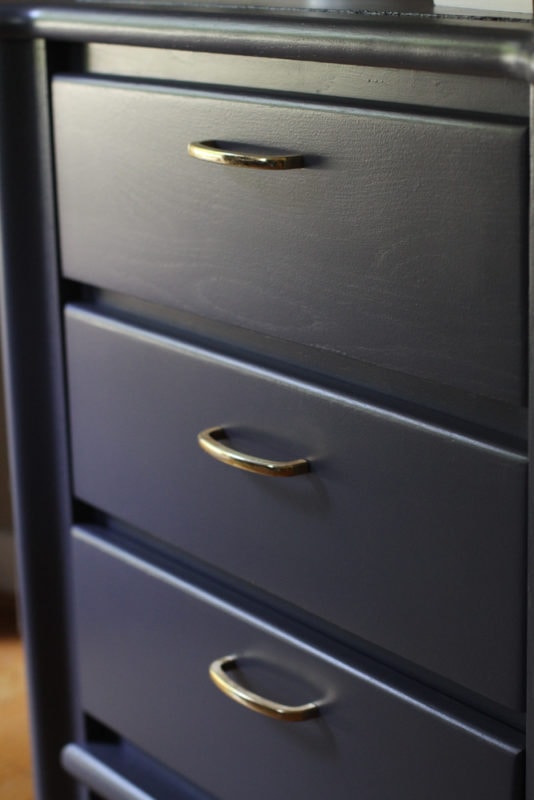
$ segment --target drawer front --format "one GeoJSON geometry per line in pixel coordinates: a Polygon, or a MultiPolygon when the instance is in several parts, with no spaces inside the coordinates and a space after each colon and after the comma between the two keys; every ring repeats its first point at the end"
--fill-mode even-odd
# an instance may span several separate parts
{"type": "Polygon", "coordinates": [[[54,115],[62,261],[65,276],[288,341],[513,403],[523,402],[524,279],[522,265],[524,188],[527,174],[525,126],[355,110],[292,105],[273,100],[230,99],[61,78],[54,84],[54,115]],[[305,168],[271,171],[223,167],[191,158],[187,151],[189,141],[211,139],[303,153],[305,168]]]}
{"type": "Polygon", "coordinates": [[[464,710],[453,704],[446,712],[435,697],[410,696],[408,686],[388,685],[382,675],[333,659],[190,585],[78,530],[74,539],[74,583],[82,708],[219,800],[259,800],[334,797],[338,800],[393,800],[402,796],[420,800],[501,800],[522,797],[520,756],[521,736],[496,725],[486,730],[477,716],[455,716],[464,710]],[[208,668],[216,659],[233,654],[239,669],[230,676],[258,694],[291,706],[312,701],[319,705],[319,718],[289,723],[263,716],[233,702],[209,682],[208,668]]]}
{"type": "Polygon", "coordinates": [[[328,392],[113,321],[78,307],[67,310],[66,325],[74,487],[77,497],[210,564],[400,656],[509,706],[523,707],[524,518],[526,462],[522,457],[328,392]],[[277,460],[309,458],[311,473],[283,478],[248,473],[211,459],[196,443],[199,431],[219,424],[228,432],[228,443],[240,451],[277,460]]]}

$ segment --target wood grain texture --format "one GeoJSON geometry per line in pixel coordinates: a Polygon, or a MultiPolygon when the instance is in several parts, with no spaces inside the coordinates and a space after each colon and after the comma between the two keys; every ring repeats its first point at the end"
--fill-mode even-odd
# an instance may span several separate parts
{"type": "Polygon", "coordinates": [[[33,796],[31,770],[23,648],[18,632],[14,604],[9,596],[1,595],[0,600],[0,800],[32,800],[33,796]]]}
{"type": "Polygon", "coordinates": [[[80,281],[129,294],[264,334],[518,405],[524,401],[524,223],[525,127],[521,124],[367,111],[355,108],[211,96],[119,86],[96,81],[57,80],[53,91],[63,274],[80,281]],[[274,173],[202,163],[187,155],[188,142],[212,138],[241,147],[274,148],[305,155],[306,168],[274,173]]]}
{"type": "Polygon", "coordinates": [[[526,459],[520,455],[337,395],[153,334],[77,307],[68,308],[66,322],[74,492],[81,499],[210,564],[393,653],[507,706],[524,708],[524,506],[526,459]],[[240,451],[277,460],[310,459],[311,474],[283,479],[248,474],[215,461],[197,446],[197,433],[216,424],[227,428],[232,446],[240,451]]]}
{"type": "Polygon", "coordinates": [[[81,701],[85,708],[153,756],[221,800],[270,800],[274,797],[342,800],[408,798],[415,800],[521,800],[521,735],[450,702],[445,709],[434,695],[421,696],[414,685],[389,684],[386,676],[371,670],[359,660],[342,662],[232,605],[97,539],[81,529],[76,529],[73,550],[76,625],[79,641],[81,701]],[[212,660],[232,652],[241,657],[238,679],[260,694],[290,704],[318,701],[322,711],[317,719],[286,724],[255,713],[230,700],[211,684],[207,670],[212,660]]]}

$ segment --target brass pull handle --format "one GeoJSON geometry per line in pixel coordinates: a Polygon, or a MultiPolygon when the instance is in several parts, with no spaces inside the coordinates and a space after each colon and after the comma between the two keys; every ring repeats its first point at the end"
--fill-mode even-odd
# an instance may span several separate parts
{"type": "Polygon", "coordinates": [[[188,153],[193,157],[203,161],[229,166],[269,170],[286,170],[300,168],[304,166],[303,156],[299,154],[279,154],[256,152],[235,152],[218,145],[216,141],[208,141],[192,142],[188,144],[188,153]]]}
{"type": "Polygon", "coordinates": [[[223,444],[221,440],[226,439],[227,435],[223,427],[213,427],[202,431],[197,435],[198,443],[203,450],[217,460],[230,466],[250,472],[275,477],[291,477],[309,472],[311,464],[305,459],[298,459],[291,461],[277,461],[265,459],[243,453],[223,444]]]}
{"type": "Polygon", "coordinates": [[[210,665],[209,672],[211,679],[220,690],[234,701],[243,705],[249,709],[269,717],[285,721],[303,721],[319,716],[319,706],[313,702],[298,706],[289,706],[269,700],[246,689],[238,684],[228,676],[227,672],[237,667],[237,656],[232,655],[218,659],[210,665]]]}

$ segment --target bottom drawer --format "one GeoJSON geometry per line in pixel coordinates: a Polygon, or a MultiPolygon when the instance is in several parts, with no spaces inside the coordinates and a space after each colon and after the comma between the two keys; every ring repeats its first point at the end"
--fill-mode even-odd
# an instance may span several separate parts
{"type": "Polygon", "coordinates": [[[65,770],[79,783],[93,791],[100,800],[214,800],[183,779],[147,757],[145,753],[126,742],[122,741],[117,743],[100,743],[83,746],[72,743],[65,746],[61,754],[61,763],[65,770]]]}
{"type": "Polygon", "coordinates": [[[81,699],[83,709],[219,800],[325,799],[348,800],[508,800],[522,796],[521,735],[451,702],[445,708],[441,699],[410,683],[391,682],[383,673],[333,658],[253,616],[100,539],[92,531],[75,529],[73,546],[76,626],[77,630],[81,699]],[[234,655],[237,668],[227,675],[247,690],[293,707],[313,701],[319,709],[317,718],[289,722],[255,713],[228,698],[209,679],[208,669],[219,657],[234,655]]]}

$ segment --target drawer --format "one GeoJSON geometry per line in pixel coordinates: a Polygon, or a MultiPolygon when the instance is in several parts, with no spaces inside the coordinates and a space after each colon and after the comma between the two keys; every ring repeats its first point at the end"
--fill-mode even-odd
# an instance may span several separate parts
{"type": "Polygon", "coordinates": [[[385,676],[359,664],[336,659],[243,611],[78,529],[74,538],[75,611],[82,708],[180,774],[220,800],[261,800],[298,798],[349,800],[393,800],[402,796],[420,800],[501,800],[522,797],[521,735],[451,703],[446,710],[437,697],[418,694],[414,686],[389,683],[385,676]],[[236,669],[223,674],[255,693],[290,707],[316,703],[319,717],[297,721],[269,718],[231,701],[209,681],[208,670],[213,663],[232,654],[236,669]]]}
{"type": "Polygon", "coordinates": [[[92,800],[96,797],[100,800],[215,800],[184,779],[158,762],[153,761],[142,751],[123,739],[111,743],[97,742],[81,745],[73,742],[63,747],[61,755],[62,766],[74,779],[94,792],[91,796],[92,800]]]}
{"type": "Polygon", "coordinates": [[[385,112],[225,96],[70,78],[55,80],[53,100],[62,265],[67,277],[222,322],[304,348],[313,358],[330,354],[400,372],[514,404],[524,402],[524,372],[526,193],[528,171],[525,125],[385,112]],[[199,161],[188,156],[188,142],[205,139],[304,155],[304,167],[287,170],[238,169],[199,161]]]}
{"type": "Polygon", "coordinates": [[[511,707],[523,708],[524,553],[526,461],[522,456],[328,392],[107,318],[79,307],[70,307],[65,314],[74,490],[78,498],[213,566],[403,658],[511,707]],[[311,472],[291,477],[274,477],[250,473],[216,461],[198,447],[197,433],[213,426],[222,426],[235,450],[280,461],[307,458],[311,472]]]}

